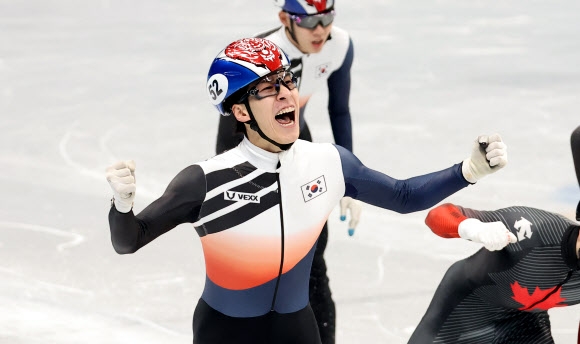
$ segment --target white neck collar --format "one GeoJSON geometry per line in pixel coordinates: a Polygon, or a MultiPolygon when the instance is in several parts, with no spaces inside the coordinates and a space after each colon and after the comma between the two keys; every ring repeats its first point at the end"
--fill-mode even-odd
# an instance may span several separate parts
{"type": "Polygon", "coordinates": [[[239,148],[241,151],[251,164],[258,168],[262,169],[268,172],[276,172],[279,159],[279,153],[270,152],[256,146],[252,143],[245,136],[239,146],[239,148]]]}

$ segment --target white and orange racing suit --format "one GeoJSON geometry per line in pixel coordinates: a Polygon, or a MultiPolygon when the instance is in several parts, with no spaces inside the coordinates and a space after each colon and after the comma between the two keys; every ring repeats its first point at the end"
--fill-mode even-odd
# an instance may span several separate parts
{"type": "Polygon", "coordinates": [[[109,218],[113,245],[118,253],[133,253],[162,234],[183,223],[192,223],[201,240],[206,264],[206,283],[193,318],[194,343],[319,343],[320,339],[315,320],[309,305],[309,274],[318,236],[330,213],[342,197],[348,196],[376,206],[402,213],[427,209],[457,191],[469,185],[462,175],[460,163],[444,170],[404,180],[398,180],[366,167],[347,149],[328,143],[315,143],[299,140],[288,150],[278,153],[265,152],[245,139],[236,148],[184,169],[172,181],[163,195],[135,216],[132,211],[124,214],[111,207],[109,218]]]}

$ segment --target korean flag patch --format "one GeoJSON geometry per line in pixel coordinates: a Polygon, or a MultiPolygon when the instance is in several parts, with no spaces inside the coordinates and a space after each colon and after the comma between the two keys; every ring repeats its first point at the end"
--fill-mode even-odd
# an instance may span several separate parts
{"type": "Polygon", "coordinates": [[[326,186],[324,175],[323,175],[301,186],[303,196],[305,203],[319,196],[327,191],[326,186]]]}
{"type": "Polygon", "coordinates": [[[326,75],[330,72],[330,68],[329,67],[330,63],[325,63],[327,64],[323,64],[316,66],[316,71],[315,73],[317,79],[326,75]]]}

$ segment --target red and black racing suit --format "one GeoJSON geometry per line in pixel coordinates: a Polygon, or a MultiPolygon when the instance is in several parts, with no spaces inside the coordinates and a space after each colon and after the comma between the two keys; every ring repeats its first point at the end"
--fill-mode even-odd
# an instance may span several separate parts
{"type": "Polygon", "coordinates": [[[445,204],[430,210],[426,223],[435,233],[443,237],[458,237],[457,226],[464,218],[476,218],[483,222],[493,222],[500,221],[518,237],[518,242],[507,246],[502,251],[489,251],[483,248],[473,255],[455,263],[449,268],[438,287],[426,312],[410,339],[410,344],[437,343],[445,344],[456,343],[482,343],[544,344],[553,343],[548,312],[549,308],[575,305],[580,303],[580,263],[577,257],[576,244],[580,226],[560,215],[534,208],[515,206],[493,211],[478,211],[449,204],[445,204]]]}

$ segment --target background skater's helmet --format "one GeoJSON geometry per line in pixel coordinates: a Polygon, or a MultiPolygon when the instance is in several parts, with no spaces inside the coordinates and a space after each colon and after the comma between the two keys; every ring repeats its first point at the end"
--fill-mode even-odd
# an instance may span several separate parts
{"type": "Polygon", "coordinates": [[[206,87],[210,101],[218,110],[223,115],[228,116],[234,101],[238,101],[245,92],[248,85],[264,76],[282,68],[285,69],[289,67],[289,60],[285,53],[276,45],[271,41],[261,38],[244,38],[231,43],[222,51],[217,56],[213,61],[210,67],[208,74],[206,87]]]}
{"type": "Polygon", "coordinates": [[[274,0],[275,4],[280,7],[281,7],[283,11],[295,14],[309,15],[316,14],[328,11],[333,9],[334,5],[334,0],[274,0]]]}

